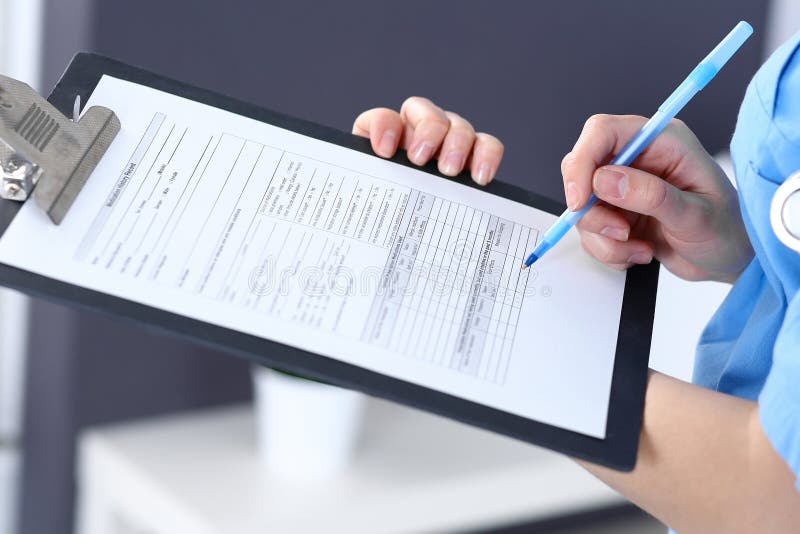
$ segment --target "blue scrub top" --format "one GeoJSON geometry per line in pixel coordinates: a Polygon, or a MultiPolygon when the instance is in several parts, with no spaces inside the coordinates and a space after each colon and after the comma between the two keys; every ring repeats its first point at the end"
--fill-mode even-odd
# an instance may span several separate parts
{"type": "Polygon", "coordinates": [[[736,282],[728,296],[707,326],[700,338],[694,372],[695,384],[759,402],[760,423],[769,441],[794,472],[800,491],[800,292],[800,255],[782,244],[773,232],[769,216],[771,201],[779,185],[800,168],[800,32],[775,52],[761,68],[750,83],[741,106],[731,148],[740,204],[748,234],[755,251],[755,257],[736,282]]]}

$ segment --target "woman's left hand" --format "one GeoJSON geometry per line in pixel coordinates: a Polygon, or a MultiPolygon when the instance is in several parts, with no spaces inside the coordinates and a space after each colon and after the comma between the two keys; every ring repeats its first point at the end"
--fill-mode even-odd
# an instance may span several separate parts
{"type": "Polygon", "coordinates": [[[441,109],[428,99],[420,97],[410,97],[404,101],[399,112],[385,108],[375,108],[364,112],[358,116],[353,125],[353,133],[370,139],[372,147],[376,154],[385,158],[393,157],[399,147],[407,151],[409,160],[416,165],[424,165],[432,159],[437,159],[439,172],[448,176],[454,176],[469,168],[473,180],[480,185],[488,184],[495,176],[504,152],[503,144],[492,135],[475,131],[469,122],[455,113],[441,109]]]}

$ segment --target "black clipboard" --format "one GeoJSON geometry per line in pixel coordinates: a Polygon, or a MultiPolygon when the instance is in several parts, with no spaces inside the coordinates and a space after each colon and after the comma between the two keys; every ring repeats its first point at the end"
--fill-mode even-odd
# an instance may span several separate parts
{"type": "MultiPolygon", "coordinates": [[[[659,267],[655,261],[649,265],[633,267],[627,273],[612,381],[605,439],[599,439],[532,420],[320,355],[127,300],[0,264],[0,284],[36,296],[129,320],[234,354],[262,364],[314,378],[438,414],[548,448],[578,458],[620,470],[632,470],[635,465],[642,415],[659,267]]],[[[372,155],[368,140],[330,128],[295,118],[174,80],[95,54],[81,53],[75,56],[48,99],[62,113],[70,115],[77,94],[86,103],[104,74],[177,95],[305,135],[372,155]]],[[[495,181],[484,190],[556,214],[565,208],[557,203],[516,186],[495,181]]],[[[4,232],[19,209],[19,203],[3,200],[0,204],[0,235],[4,232]]],[[[412,166],[402,151],[392,159],[398,164],[412,166]]],[[[432,163],[425,168],[435,179],[450,179],[439,174],[432,163]]],[[[464,183],[477,187],[466,175],[458,178],[464,183]]]]}

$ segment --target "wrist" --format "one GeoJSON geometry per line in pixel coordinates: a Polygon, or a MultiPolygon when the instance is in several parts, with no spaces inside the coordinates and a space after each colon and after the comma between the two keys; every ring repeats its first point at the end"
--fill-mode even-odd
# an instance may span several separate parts
{"type": "Polygon", "coordinates": [[[715,279],[720,282],[728,283],[732,285],[736,283],[737,280],[754,259],[755,255],[754,251],[751,246],[749,240],[747,240],[743,247],[744,249],[738,261],[733,269],[727,273],[723,273],[715,279]]]}

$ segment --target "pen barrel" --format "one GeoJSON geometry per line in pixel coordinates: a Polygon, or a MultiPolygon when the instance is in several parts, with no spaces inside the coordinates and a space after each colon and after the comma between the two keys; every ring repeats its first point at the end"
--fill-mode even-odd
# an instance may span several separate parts
{"type": "MultiPolygon", "coordinates": [[[[662,131],[676,114],[679,108],[672,111],[664,111],[660,110],[655,113],[612,160],[610,164],[627,166],[631,164],[641,153],[662,131]]],[[[685,94],[678,95],[681,100],[687,101],[698,91],[696,90],[690,93],[687,89],[685,94]]]]}
{"type": "Polygon", "coordinates": [[[584,207],[576,211],[567,210],[562,213],[557,220],[544,235],[542,239],[542,243],[549,243],[548,249],[559,241],[597,201],[597,198],[593,193],[584,207]]]}

